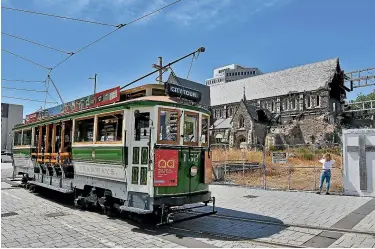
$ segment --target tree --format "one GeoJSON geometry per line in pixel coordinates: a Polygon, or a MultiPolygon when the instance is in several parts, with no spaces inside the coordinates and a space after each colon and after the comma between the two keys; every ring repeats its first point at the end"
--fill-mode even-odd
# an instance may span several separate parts
{"type": "Polygon", "coordinates": [[[375,90],[374,88],[373,92],[370,93],[366,95],[361,92],[357,97],[355,101],[364,101],[375,100],[375,90]]]}

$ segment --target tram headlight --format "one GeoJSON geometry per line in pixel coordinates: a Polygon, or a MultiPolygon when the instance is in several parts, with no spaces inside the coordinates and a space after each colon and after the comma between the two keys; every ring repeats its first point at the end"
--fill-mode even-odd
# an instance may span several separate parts
{"type": "Polygon", "coordinates": [[[196,176],[198,171],[198,167],[196,166],[192,166],[190,169],[190,174],[192,177],[196,176]]]}

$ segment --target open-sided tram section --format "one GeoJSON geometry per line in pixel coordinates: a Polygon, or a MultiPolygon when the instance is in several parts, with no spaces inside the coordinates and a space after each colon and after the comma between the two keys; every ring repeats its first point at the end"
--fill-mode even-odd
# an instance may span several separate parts
{"type": "Polygon", "coordinates": [[[165,85],[150,84],[122,91],[117,87],[48,109],[27,115],[25,123],[14,127],[13,165],[14,169],[13,176],[22,175],[23,184],[31,188],[40,187],[75,195],[75,204],[86,208],[92,206],[101,208],[105,212],[115,209],[139,215],[155,215],[160,217],[160,223],[165,225],[170,219],[173,212],[183,210],[183,205],[187,204],[202,203],[206,205],[215,199],[211,195],[208,184],[212,181],[212,163],[208,143],[209,111],[198,104],[201,96],[200,92],[177,85],[165,85]]]}

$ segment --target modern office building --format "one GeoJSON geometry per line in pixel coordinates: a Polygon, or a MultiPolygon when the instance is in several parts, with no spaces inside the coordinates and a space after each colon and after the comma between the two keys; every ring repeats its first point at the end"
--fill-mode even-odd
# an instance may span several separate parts
{"type": "Polygon", "coordinates": [[[262,72],[257,68],[246,68],[242,66],[236,64],[233,64],[214,69],[213,78],[212,78],[205,80],[205,84],[208,86],[229,82],[246,78],[251,77],[262,74],[262,72]]]}
{"type": "Polygon", "coordinates": [[[5,103],[1,103],[1,150],[4,151],[2,150],[10,151],[12,147],[12,141],[13,139],[12,130],[15,125],[23,123],[23,107],[22,105],[18,105],[5,103]]]}

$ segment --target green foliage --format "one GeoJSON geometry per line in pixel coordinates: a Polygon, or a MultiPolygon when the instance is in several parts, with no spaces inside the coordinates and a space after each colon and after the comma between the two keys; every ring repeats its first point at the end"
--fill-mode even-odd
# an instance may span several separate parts
{"type": "Polygon", "coordinates": [[[355,100],[356,101],[364,101],[375,100],[375,89],[373,92],[366,95],[362,93],[359,94],[355,100]]]}
{"type": "Polygon", "coordinates": [[[305,153],[304,152],[303,157],[305,160],[313,161],[314,159],[314,154],[310,153],[305,153]]]}

